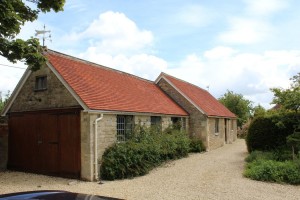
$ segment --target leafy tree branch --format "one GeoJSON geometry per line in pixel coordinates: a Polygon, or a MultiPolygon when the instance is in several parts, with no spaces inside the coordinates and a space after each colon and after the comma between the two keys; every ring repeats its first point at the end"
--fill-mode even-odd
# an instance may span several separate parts
{"type": "Polygon", "coordinates": [[[0,3],[0,55],[5,57],[11,62],[16,63],[17,61],[21,61],[26,63],[30,69],[34,71],[39,69],[45,62],[46,60],[42,54],[42,49],[37,39],[31,38],[27,40],[17,39],[15,38],[20,32],[22,26],[27,22],[31,22],[37,19],[40,12],[49,12],[52,10],[56,12],[62,11],[66,0],[27,0],[36,4],[36,8],[34,9],[25,4],[25,2],[21,0],[1,0],[0,3]]]}

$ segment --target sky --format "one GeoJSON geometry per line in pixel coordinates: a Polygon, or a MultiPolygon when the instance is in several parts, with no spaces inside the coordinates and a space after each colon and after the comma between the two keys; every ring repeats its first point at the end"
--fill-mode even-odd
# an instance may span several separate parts
{"type": "MultiPolygon", "coordinates": [[[[287,88],[290,84],[290,78],[300,72],[300,1],[296,0],[195,0],[154,0],[150,1],[116,0],[67,0],[63,12],[40,14],[38,20],[24,25],[18,37],[24,39],[34,36],[36,30],[41,30],[45,24],[47,30],[51,30],[52,43],[46,39],[46,46],[51,49],[57,51],[120,70],[154,81],[160,73],[164,72],[208,90],[214,97],[219,98],[229,90],[242,95],[252,101],[254,105],[261,105],[266,108],[270,108],[273,94],[269,89],[275,87],[287,88]]],[[[4,58],[0,56],[0,90],[3,94],[13,90],[24,73],[25,69],[8,67],[4,65],[26,68],[24,64],[20,62],[14,64],[10,63],[4,58]]]]}

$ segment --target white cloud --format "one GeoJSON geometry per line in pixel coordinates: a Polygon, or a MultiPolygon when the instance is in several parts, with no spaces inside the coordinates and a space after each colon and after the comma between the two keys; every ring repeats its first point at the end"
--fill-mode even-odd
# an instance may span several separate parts
{"type": "Polygon", "coordinates": [[[191,54],[182,62],[178,68],[167,69],[167,73],[205,88],[209,85],[210,87],[210,91],[215,97],[219,97],[226,92],[227,89],[231,90],[237,93],[241,93],[250,99],[267,107],[271,101],[272,97],[272,93],[268,90],[273,87],[281,87],[285,88],[289,86],[289,78],[293,75],[300,71],[300,51],[267,51],[261,54],[253,53],[245,53],[239,52],[234,49],[226,47],[217,47],[207,51],[200,55],[191,54]]]}
{"type": "Polygon", "coordinates": [[[5,58],[1,56],[0,57],[0,91],[3,94],[8,93],[6,92],[10,91],[12,92],[22,76],[25,71],[25,69],[14,68],[12,67],[7,67],[9,66],[13,66],[22,68],[26,68],[25,64],[20,62],[14,64],[10,62],[5,58]],[[3,66],[5,65],[9,65],[7,66],[3,66]]]}
{"type": "Polygon", "coordinates": [[[116,55],[121,53],[124,54],[128,54],[139,51],[147,47],[152,45],[153,40],[153,36],[151,32],[146,30],[140,30],[135,23],[135,22],[126,17],[123,13],[109,11],[99,15],[99,18],[95,20],[90,24],[86,30],[80,33],[73,33],[65,38],[68,40],[72,40],[79,43],[82,39],[89,40],[91,47],[95,47],[99,53],[106,53],[116,55]]]}
{"type": "Polygon", "coordinates": [[[30,37],[35,37],[35,30],[39,30],[43,29],[44,24],[41,22],[37,20],[32,22],[26,22],[22,27],[21,25],[21,30],[19,34],[15,37],[18,38],[26,40],[32,38],[30,37]]]}
{"type": "Polygon", "coordinates": [[[153,40],[153,36],[151,32],[146,30],[142,30],[137,26],[135,22],[126,17],[123,13],[109,11],[99,15],[99,18],[93,21],[86,30],[80,33],[73,33],[70,38],[75,41],[89,40],[89,47],[83,52],[79,54],[79,57],[89,60],[96,63],[140,76],[147,79],[155,79],[161,71],[165,71],[167,68],[167,62],[153,55],[146,54],[147,48],[152,46],[153,40]]]}
{"type": "Polygon", "coordinates": [[[82,2],[77,0],[73,0],[71,1],[66,1],[66,3],[64,7],[65,10],[71,10],[77,12],[83,12],[87,10],[86,4],[82,3],[82,2]]]}
{"type": "Polygon", "coordinates": [[[246,9],[248,13],[255,16],[256,15],[260,15],[265,16],[270,15],[274,13],[284,9],[288,7],[289,0],[261,0],[257,1],[253,0],[244,0],[247,5],[247,7],[246,9]]]}
{"type": "Polygon", "coordinates": [[[234,54],[237,51],[232,48],[223,46],[219,46],[214,48],[210,50],[209,50],[204,53],[204,57],[208,58],[209,59],[218,59],[227,58],[234,54]]]}
{"type": "Polygon", "coordinates": [[[200,5],[188,5],[190,6],[183,7],[179,13],[176,13],[176,18],[178,18],[178,20],[175,20],[185,24],[191,26],[199,27],[204,26],[210,23],[214,17],[212,11],[200,5]]]}
{"type": "Polygon", "coordinates": [[[158,76],[160,72],[167,70],[167,62],[162,59],[152,55],[142,54],[138,54],[130,56],[125,56],[127,55],[120,54],[113,56],[108,54],[102,53],[98,53],[95,48],[89,48],[86,52],[79,55],[80,57],[96,63],[116,69],[142,77],[147,79],[154,80],[158,76]]]}
{"type": "Polygon", "coordinates": [[[224,32],[219,35],[219,40],[220,40],[225,43],[234,44],[252,44],[260,42],[266,38],[267,37],[268,37],[272,30],[272,27],[266,22],[255,19],[239,18],[231,18],[229,21],[229,26],[230,26],[229,30],[228,30],[224,32]]]}

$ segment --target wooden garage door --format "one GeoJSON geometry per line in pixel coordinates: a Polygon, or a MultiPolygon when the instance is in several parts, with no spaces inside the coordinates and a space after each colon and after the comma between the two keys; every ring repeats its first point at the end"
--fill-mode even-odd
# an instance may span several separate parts
{"type": "Polygon", "coordinates": [[[12,169],[59,176],[76,178],[80,178],[80,110],[57,110],[55,111],[32,112],[20,113],[12,113],[9,117],[9,150],[8,167],[12,169]]]}

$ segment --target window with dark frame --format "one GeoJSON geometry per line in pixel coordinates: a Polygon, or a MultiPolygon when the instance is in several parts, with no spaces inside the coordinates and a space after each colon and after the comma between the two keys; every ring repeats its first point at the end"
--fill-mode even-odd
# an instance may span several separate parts
{"type": "Polygon", "coordinates": [[[129,115],[117,115],[117,141],[122,142],[126,141],[127,140],[131,137],[133,129],[133,116],[129,115]]]}
{"type": "Polygon", "coordinates": [[[47,88],[47,76],[38,76],[37,78],[36,76],[35,85],[35,91],[37,91],[46,90],[47,88]]]}
{"type": "Polygon", "coordinates": [[[215,133],[219,133],[219,120],[217,117],[215,120],[215,133]]]}
{"type": "Polygon", "coordinates": [[[173,123],[173,128],[178,129],[176,130],[180,130],[182,126],[182,118],[178,117],[171,117],[172,125],[173,123]]]}
{"type": "Polygon", "coordinates": [[[161,130],[162,126],[162,121],[160,116],[151,116],[151,127],[154,127],[158,129],[159,130],[161,130]]]}
{"type": "Polygon", "coordinates": [[[185,117],[181,118],[182,120],[182,129],[185,130],[186,130],[186,118],[185,117]]]}

